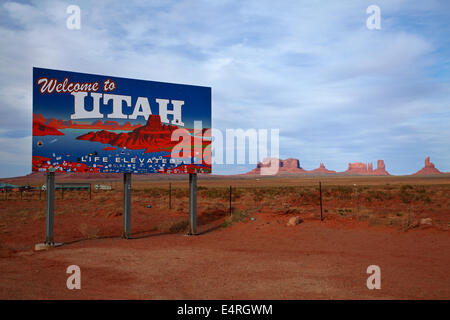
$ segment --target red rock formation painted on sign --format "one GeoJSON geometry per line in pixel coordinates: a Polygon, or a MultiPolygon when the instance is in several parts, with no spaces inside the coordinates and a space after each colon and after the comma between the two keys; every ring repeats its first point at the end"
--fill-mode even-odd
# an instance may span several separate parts
{"type": "Polygon", "coordinates": [[[115,130],[133,130],[141,126],[140,124],[133,125],[129,122],[127,122],[120,126],[118,122],[110,120],[104,122],[100,120],[97,120],[91,123],[75,122],[71,120],[66,121],[54,119],[54,118],[48,120],[43,117],[42,114],[33,114],[33,121],[37,121],[42,124],[49,126],[56,129],[68,129],[66,128],[75,129],[92,129],[115,130]]]}
{"type": "Polygon", "coordinates": [[[58,126],[51,125],[45,123],[45,119],[40,115],[33,115],[33,136],[37,136],[56,135],[64,135],[63,133],[58,130],[58,126]]]}
{"type": "MultiPolygon", "coordinates": [[[[172,132],[178,128],[177,126],[169,125],[162,125],[161,120],[159,115],[151,115],[148,119],[146,126],[141,126],[127,133],[123,132],[118,134],[104,130],[98,131],[93,131],[76,138],[79,140],[84,140],[103,143],[134,150],[145,149],[145,153],[165,151],[170,152],[175,145],[179,145],[180,141],[171,141],[172,132]]],[[[202,144],[203,148],[211,142],[203,140],[202,144]]],[[[189,146],[190,140],[196,140],[192,138],[187,141],[183,140],[189,146]]]]}
{"type": "Polygon", "coordinates": [[[425,167],[412,175],[427,175],[442,174],[442,172],[437,169],[434,164],[430,161],[430,157],[427,157],[425,160],[425,167]]]}
{"type": "Polygon", "coordinates": [[[201,165],[193,164],[183,164],[173,168],[167,168],[161,171],[158,172],[162,173],[211,173],[211,167],[205,166],[205,162],[201,165]]]}
{"type": "Polygon", "coordinates": [[[171,133],[178,128],[177,126],[165,125],[161,125],[160,116],[158,115],[151,115],[148,119],[146,126],[139,127],[130,132],[126,133],[123,132],[118,134],[104,130],[98,131],[93,131],[78,137],[76,139],[103,143],[124,148],[132,149],[136,150],[144,148],[146,153],[151,152],[157,152],[163,150],[169,151],[179,142],[175,141],[171,141],[171,133]]]}
{"type": "MultiPolygon", "coordinates": [[[[57,172],[66,172],[69,170],[73,172],[91,172],[98,173],[100,168],[94,167],[90,167],[84,163],[72,162],[64,161],[56,166],[57,172]]],[[[36,172],[41,171],[46,171],[50,168],[55,168],[51,163],[51,159],[46,157],[38,156],[32,156],[32,171],[36,172]]]]}

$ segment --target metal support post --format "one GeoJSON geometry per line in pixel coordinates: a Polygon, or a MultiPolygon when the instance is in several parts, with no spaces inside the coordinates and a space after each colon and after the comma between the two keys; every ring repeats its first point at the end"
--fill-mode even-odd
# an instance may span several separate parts
{"type": "Polygon", "coordinates": [[[46,230],[45,245],[53,245],[54,243],[53,229],[54,225],[54,211],[55,189],[55,172],[47,172],[46,180],[46,230]]]}
{"type": "Polygon", "coordinates": [[[124,173],[124,181],[123,179],[124,187],[124,199],[123,203],[124,207],[123,218],[123,232],[122,237],[126,239],[129,239],[131,234],[130,235],[131,223],[131,173],[124,173]]]}
{"type": "Polygon", "coordinates": [[[190,226],[190,234],[194,236],[197,232],[197,173],[190,173],[189,176],[189,185],[190,193],[189,191],[190,196],[189,200],[190,226]]]}

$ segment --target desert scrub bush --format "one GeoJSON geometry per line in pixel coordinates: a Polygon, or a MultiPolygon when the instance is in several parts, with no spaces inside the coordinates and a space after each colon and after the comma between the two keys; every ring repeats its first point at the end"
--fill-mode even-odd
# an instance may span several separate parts
{"type": "Polygon", "coordinates": [[[96,200],[100,202],[104,202],[109,199],[109,197],[105,195],[97,195],[96,198],[96,200]]]}
{"type": "Polygon", "coordinates": [[[186,220],[179,220],[177,221],[168,221],[161,223],[157,226],[157,230],[163,233],[174,233],[187,232],[189,227],[189,222],[186,220]]]}
{"type": "Polygon", "coordinates": [[[369,209],[365,208],[360,208],[356,213],[357,218],[358,222],[363,221],[364,221],[368,220],[369,216],[373,214],[373,211],[369,209]]]}
{"type": "Polygon", "coordinates": [[[304,187],[302,190],[304,196],[308,196],[315,193],[316,191],[316,189],[314,188],[304,187]]]}
{"type": "Polygon", "coordinates": [[[238,209],[234,209],[231,216],[227,217],[223,224],[222,225],[223,228],[227,227],[233,224],[234,223],[242,221],[246,218],[247,218],[250,213],[250,210],[248,209],[242,210],[238,209]]]}
{"type": "Polygon", "coordinates": [[[203,189],[200,193],[199,191],[199,195],[206,198],[215,199],[220,199],[224,200],[229,198],[229,189],[227,188],[208,188],[204,190],[203,189]]]}
{"type": "Polygon", "coordinates": [[[107,209],[112,208],[116,208],[118,205],[118,203],[112,201],[110,202],[109,202],[105,204],[102,205],[102,208],[106,208],[107,209]]]}
{"type": "Polygon", "coordinates": [[[260,202],[260,203],[263,208],[269,208],[273,207],[272,202],[272,201],[266,199],[260,202]]]}
{"type": "Polygon", "coordinates": [[[278,214],[285,215],[297,215],[302,213],[302,209],[298,207],[291,207],[285,206],[280,208],[274,211],[278,214]]]}
{"type": "Polygon", "coordinates": [[[183,213],[187,213],[189,210],[189,202],[187,201],[179,201],[175,206],[172,204],[176,210],[177,211],[183,213]]]}
{"type": "Polygon", "coordinates": [[[332,189],[331,190],[336,193],[338,199],[341,200],[351,200],[352,195],[354,191],[354,190],[352,187],[348,186],[335,186],[337,187],[332,187],[332,189]]]}
{"type": "Polygon", "coordinates": [[[341,216],[346,216],[351,213],[352,213],[352,209],[346,208],[337,208],[335,209],[336,213],[337,213],[341,216]]]}
{"type": "Polygon", "coordinates": [[[427,191],[425,187],[423,186],[416,186],[415,189],[416,192],[421,194],[425,194],[427,191]]]}
{"type": "Polygon", "coordinates": [[[234,188],[233,186],[232,191],[232,201],[239,199],[243,196],[244,193],[242,189],[238,188],[234,188]]]}
{"type": "Polygon", "coordinates": [[[373,198],[379,201],[390,200],[393,198],[392,194],[391,194],[388,192],[386,192],[378,190],[368,190],[367,193],[368,193],[368,197],[373,198]]]}
{"type": "Polygon", "coordinates": [[[265,187],[258,190],[258,192],[264,197],[274,197],[279,195],[283,193],[282,192],[281,188],[277,187],[265,187]]]}
{"type": "Polygon", "coordinates": [[[211,204],[207,204],[207,205],[204,211],[205,214],[215,214],[219,212],[225,212],[229,209],[222,203],[219,202],[215,202],[211,204]]]}
{"type": "Polygon", "coordinates": [[[122,210],[124,209],[119,208],[115,207],[117,208],[111,208],[111,209],[107,211],[106,216],[107,217],[114,217],[121,216],[123,215],[123,211],[122,210]]]}
{"type": "Polygon", "coordinates": [[[28,216],[33,209],[30,210],[30,208],[23,208],[15,210],[15,214],[13,214],[17,217],[24,217],[28,216]]]}
{"type": "Polygon", "coordinates": [[[172,195],[177,198],[188,197],[189,197],[189,189],[185,188],[175,188],[177,189],[172,189],[172,195]]]}
{"type": "Polygon", "coordinates": [[[368,219],[368,226],[377,226],[386,225],[386,220],[383,218],[375,216],[369,216],[368,219]]]}
{"type": "Polygon", "coordinates": [[[261,189],[254,189],[252,190],[253,200],[255,202],[259,202],[263,200],[265,195],[263,190],[261,189]]]}
{"type": "Polygon", "coordinates": [[[153,188],[148,188],[141,190],[137,191],[133,191],[132,194],[133,199],[136,199],[136,201],[146,201],[150,199],[154,199],[156,198],[158,199],[168,195],[168,190],[153,188]]]}
{"type": "Polygon", "coordinates": [[[32,217],[33,222],[34,221],[42,219],[46,217],[46,210],[43,208],[38,208],[34,213],[32,217]]]}
{"type": "Polygon", "coordinates": [[[98,238],[99,229],[95,226],[88,225],[85,223],[84,223],[80,225],[78,229],[84,238],[89,239],[93,239],[98,238]]]}
{"type": "Polygon", "coordinates": [[[412,193],[413,187],[409,185],[402,185],[399,192],[399,196],[403,203],[409,203],[413,200],[414,196],[413,191],[412,193]]]}
{"type": "Polygon", "coordinates": [[[407,184],[406,185],[402,185],[400,188],[400,192],[405,192],[409,190],[413,190],[414,189],[411,185],[407,184]]]}
{"type": "Polygon", "coordinates": [[[405,224],[405,219],[406,218],[400,217],[397,215],[392,215],[388,217],[388,224],[392,226],[396,226],[401,227],[405,224]]]}
{"type": "Polygon", "coordinates": [[[415,200],[417,201],[421,201],[422,202],[425,204],[431,204],[432,202],[431,198],[428,195],[424,194],[419,194],[415,196],[415,200]]]}
{"type": "Polygon", "coordinates": [[[250,188],[246,189],[252,194],[255,201],[260,201],[264,198],[272,198],[270,199],[278,198],[282,196],[286,196],[297,193],[296,188],[292,187],[261,187],[259,188],[250,188]]]}

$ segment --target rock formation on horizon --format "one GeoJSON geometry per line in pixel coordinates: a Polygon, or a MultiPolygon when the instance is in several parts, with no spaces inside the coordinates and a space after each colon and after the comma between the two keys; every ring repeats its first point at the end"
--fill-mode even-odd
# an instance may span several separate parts
{"type": "Polygon", "coordinates": [[[321,161],[319,168],[308,171],[308,172],[315,173],[320,173],[333,174],[337,172],[333,170],[328,170],[322,162],[321,161]]]}
{"type": "Polygon", "coordinates": [[[287,173],[303,173],[308,172],[302,168],[301,169],[300,163],[298,159],[290,158],[284,160],[275,158],[267,158],[262,161],[264,162],[259,162],[256,167],[256,168],[245,174],[261,174],[261,168],[266,167],[270,167],[271,163],[271,159],[273,161],[278,161],[278,168],[279,166],[278,174],[287,173]]]}
{"type": "Polygon", "coordinates": [[[412,175],[427,175],[442,174],[442,172],[437,169],[434,164],[430,161],[430,157],[427,157],[425,160],[425,164],[424,168],[423,168],[412,175]]]}
{"type": "MultiPolygon", "coordinates": [[[[278,161],[279,166],[279,170],[277,174],[294,174],[298,173],[321,174],[337,174],[337,172],[333,170],[328,170],[322,162],[318,168],[311,170],[306,170],[301,167],[298,159],[290,158],[285,160],[274,158],[266,158],[263,162],[259,162],[256,167],[256,168],[245,174],[252,175],[256,175],[261,174],[261,168],[270,166],[270,160],[274,161],[278,161]]],[[[338,174],[357,175],[390,175],[386,170],[385,164],[383,160],[377,160],[377,168],[373,169],[372,163],[367,164],[359,162],[354,163],[350,163],[347,171],[338,173],[338,174]]]]}
{"type": "Polygon", "coordinates": [[[348,165],[348,169],[344,172],[345,174],[366,175],[389,175],[389,174],[386,170],[384,160],[378,160],[377,163],[377,167],[374,171],[372,163],[368,163],[368,164],[360,162],[350,163],[348,165]]]}

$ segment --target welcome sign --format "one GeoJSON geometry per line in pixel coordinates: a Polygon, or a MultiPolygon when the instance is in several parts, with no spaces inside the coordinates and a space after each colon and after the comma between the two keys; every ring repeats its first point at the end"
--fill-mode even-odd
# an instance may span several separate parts
{"type": "Polygon", "coordinates": [[[32,171],[46,171],[50,168],[57,171],[66,172],[149,173],[211,173],[211,88],[207,87],[165,83],[37,68],[33,68],[33,148],[32,171]]]}

